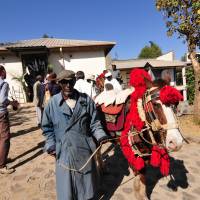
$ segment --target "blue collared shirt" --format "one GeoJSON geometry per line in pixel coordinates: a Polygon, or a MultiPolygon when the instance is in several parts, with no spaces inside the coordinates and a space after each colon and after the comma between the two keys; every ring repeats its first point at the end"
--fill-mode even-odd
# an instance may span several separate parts
{"type": "Polygon", "coordinates": [[[7,107],[9,104],[8,96],[9,88],[9,84],[6,82],[0,77],[0,113],[8,112],[7,111],[7,107]]]}

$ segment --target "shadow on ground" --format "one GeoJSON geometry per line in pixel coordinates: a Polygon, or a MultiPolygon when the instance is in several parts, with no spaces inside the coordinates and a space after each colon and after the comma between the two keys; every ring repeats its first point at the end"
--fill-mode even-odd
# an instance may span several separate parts
{"type": "Polygon", "coordinates": [[[27,163],[28,162],[32,160],[38,156],[40,156],[43,152],[44,143],[46,142],[43,141],[39,143],[38,142],[37,146],[34,147],[25,152],[20,155],[16,156],[18,157],[13,158],[11,162],[13,162],[27,155],[28,154],[33,152],[35,151],[37,152],[35,153],[29,157],[28,157],[20,162],[19,162],[11,167],[16,168],[27,163]],[[36,151],[37,149],[39,151],[36,151]]]}
{"type": "Polygon", "coordinates": [[[40,129],[37,125],[36,127],[32,127],[22,130],[20,130],[11,134],[11,138],[12,138],[22,135],[27,134],[40,129]]]}
{"type": "Polygon", "coordinates": [[[21,107],[18,111],[14,111],[10,110],[9,113],[10,124],[11,128],[13,126],[17,126],[21,125],[25,122],[30,121],[30,115],[34,114],[35,112],[32,108],[32,106],[25,106],[21,107]]]}
{"type": "Polygon", "coordinates": [[[128,164],[122,153],[119,145],[113,146],[112,144],[105,152],[103,155],[103,156],[105,159],[104,164],[105,162],[105,171],[102,178],[100,182],[100,184],[97,197],[96,196],[95,200],[99,199],[104,200],[109,200],[113,195],[115,191],[120,185],[122,181],[124,176],[128,176],[130,172],[129,172],[128,168],[128,164]],[[114,154],[111,156],[106,156],[108,152],[112,150],[114,147],[114,154]]]}
{"type": "MultiPolygon", "coordinates": [[[[179,186],[184,189],[185,189],[189,186],[187,178],[187,175],[188,171],[184,165],[184,164],[183,160],[173,159],[175,158],[170,157],[170,179],[166,186],[162,186],[160,187],[164,187],[165,190],[170,191],[177,191],[179,186]]],[[[164,177],[162,176],[159,169],[151,166],[149,166],[148,168],[147,166],[146,177],[146,185],[147,183],[146,189],[146,193],[148,198],[150,199],[151,195],[156,184],[158,183],[159,179],[160,179],[164,177]]]]}

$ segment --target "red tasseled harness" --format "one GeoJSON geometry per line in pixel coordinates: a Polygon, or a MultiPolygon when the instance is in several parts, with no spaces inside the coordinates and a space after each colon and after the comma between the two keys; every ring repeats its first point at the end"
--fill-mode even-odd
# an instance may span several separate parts
{"type": "MultiPolygon", "coordinates": [[[[135,89],[131,96],[131,101],[130,110],[126,117],[125,125],[121,135],[120,142],[123,153],[131,166],[138,171],[145,167],[145,163],[143,157],[138,156],[137,153],[133,151],[132,145],[129,140],[129,134],[133,127],[139,132],[144,128],[145,122],[141,120],[138,112],[137,103],[138,99],[142,99],[143,96],[147,89],[145,84],[144,77],[150,81],[151,81],[151,77],[145,70],[141,69],[133,69],[130,75],[130,85],[134,87],[135,89]]],[[[166,149],[157,145],[153,145],[151,148],[150,164],[155,167],[160,167],[160,172],[161,170],[162,175],[167,176],[169,173],[170,162],[168,153],[166,149]]],[[[164,86],[160,91],[160,99],[163,104],[174,104],[178,102],[183,98],[179,91],[174,88],[170,86],[164,86]]]]}

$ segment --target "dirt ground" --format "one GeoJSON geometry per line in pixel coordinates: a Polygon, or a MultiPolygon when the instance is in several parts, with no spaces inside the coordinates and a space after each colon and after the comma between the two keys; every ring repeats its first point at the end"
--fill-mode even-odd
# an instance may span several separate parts
{"type": "MultiPolygon", "coordinates": [[[[8,175],[0,175],[0,200],[56,200],[55,181],[55,159],[43,152],[44,140],[42,132],[36,125],[35,110],[32,104],[26,104],[21,107],[19,112],[10,112],[11,130],[11,148],[9,154],[10,161],[9,167],[13,167],[17,170],[12,174],[8,175]]],[[[169,177],[159,180],[157,175],[155,184],[150,190],[150,194],[152,191],[152,200],[158,200],[162,199],[169,200],[198,200],[200,196],[200,175],[199,171],[200,159],[199,160],[200,126],[193,124],[192,115],[183,115],[179,120],[184,136],[191,141],[189,145],[185,145],[181,151],[172,154],[174,163],[173,169],[177,169],[178,174],[174,177],[178,178],[177,184],[179,188],[177,192],[168,191],[170,190],[165,186],[169,180],[169,177]]],[[[102,153],[108,173],[103,176],[99,192],[102,196],[101,200],[134,200],[133,184],[134,176],[121,152],[120,147],[106,144],[102,153]]]]}
{"type": "Polygon", "coordinates": [[[200,143],[200,125],[195,124],[194,122],[193,115],[182,115],[182,116],[177,119],[179,119],[180,127],[182,131],[183,136],[187,138],[186,139],[200,143]]]}

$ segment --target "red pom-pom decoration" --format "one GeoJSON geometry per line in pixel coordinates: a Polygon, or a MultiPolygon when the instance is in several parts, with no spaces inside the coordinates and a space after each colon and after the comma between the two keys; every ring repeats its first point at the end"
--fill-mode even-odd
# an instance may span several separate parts
{"type": "Polygon", "coordinates": [[[160,99],[163,104],[167,104],[168,105],[173,104],[177,104],[178,102],[183,100],[183,97],[181,93],[176,89],[170,86],[164,86],[160,91],[160,99]]]}

